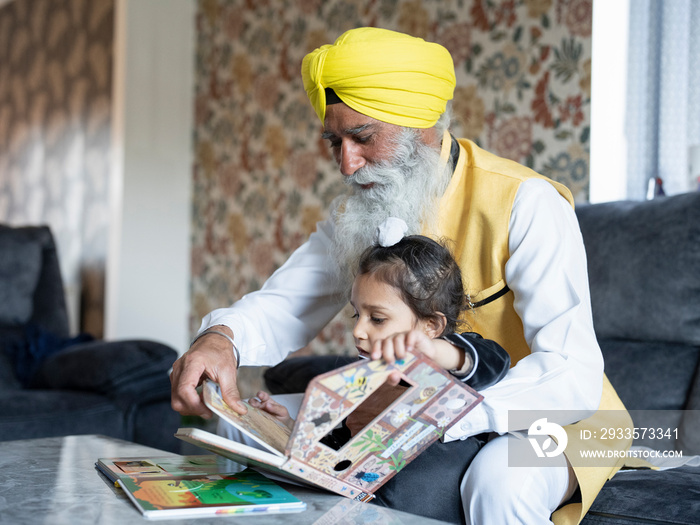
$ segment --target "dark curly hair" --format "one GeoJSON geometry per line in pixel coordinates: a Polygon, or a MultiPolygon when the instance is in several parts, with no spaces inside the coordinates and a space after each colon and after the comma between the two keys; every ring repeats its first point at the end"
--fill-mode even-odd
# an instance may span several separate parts
{"type": "Polygon", "coordinates": [[[399,291],[404,301],[411,309],[419,320],[436,319],[438,312],[445,315],[447,323],[442,335],[457,331],[460,315],[469,306],[464,292],[460,268],[448,249],[443,245],[425,236],[414,235],[405,237],[395,245],[386,247],[374,245],[365,250],[360,257],[358,268],[358,275],[371,274],[381,281],[394,287],[399,291]]]}

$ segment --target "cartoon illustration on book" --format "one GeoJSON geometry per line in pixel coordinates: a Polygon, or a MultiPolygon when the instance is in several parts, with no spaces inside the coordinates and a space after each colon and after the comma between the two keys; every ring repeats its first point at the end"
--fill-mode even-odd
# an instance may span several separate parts
{"type": "Polygon", "coordinates": [[[209,455],[194,455],[172,456],[117,458],[99,458],[94,466],[110,480],[114,482],[126,476],[144,478],[162,477],[184,475],[198,475],[215,474],[220,472],[225,462],[222,457],[209,455]]]}
{"type": "Polygon", "coordinates": [[[304,510],[306,505],[277,484],[250,468],[235,474],[216,474],[156,477],[133,477],[127,476],[120,478],[119,483],[136,506],[148,518],[191,517],[207,515],[228,514],[298,512],[304,510]]]}
{"type": "Polygon", "coordinates": [[[273,416],[266,412],[258,409],[243,401],[248,410],[247,414],[241,415],[234,411],[224,402],[217,385],[209,381],[205,385],[205,400],[212,411],[230,421],[250,437],[254,439],[273,453],[284,453],[291,431],[282,423],[273,416]]]}

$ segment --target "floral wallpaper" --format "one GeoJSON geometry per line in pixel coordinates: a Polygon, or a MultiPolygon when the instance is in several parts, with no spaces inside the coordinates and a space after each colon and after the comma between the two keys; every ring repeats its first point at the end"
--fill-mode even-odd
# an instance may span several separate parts
{"type": "MultiPolygon", "coordinates": [[[[443,44],[454,57],[458,86],[455,93],[453,133],[472,139],[492,152],[518,161],[570,187],[578,202],[588,198],[592,0],[199,0],[197,18],[196,86],[194,144],[195,149],[192,251],[192,332],[208,311],[228,304],[260,286],[312,232],[317,221],[325,217],[330,201],[344,188],[327,146],[320,138],[321,126],[306,98],[299,73],[302,56],[323,44],[333,42],[344,30],[367,25],[397,30],[443,44]]],[[[302,353],[347,353],[353,349],[348,316],[341,313],[302,353]]],[[[243,393],[252,394],[260,385],[260,370],[243,369],[241,379],[243,393]]]]}
{"type": "Polygon", "coordinates": [[[108,223],[108,187],[111,111],[111,83],[114,0],[14,0],[0,8],[0,222],[14,225],[49,224],[55,237],[68,298],[76,315],[81,304],[80,319],[76,319],[74,329],[89,332],[99,338],[103,332],[104,278],[108,223]]]}

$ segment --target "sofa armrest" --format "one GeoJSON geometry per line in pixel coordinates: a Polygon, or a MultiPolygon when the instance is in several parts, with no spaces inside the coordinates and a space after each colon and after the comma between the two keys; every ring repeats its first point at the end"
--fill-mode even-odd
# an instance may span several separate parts
{"type": "Polygon", "coordinates": [[[175,350],[163,344],[151,341],[137,340],[123,341],[94,341],[71,346],[47,358],[42,364],[34,378],[31,387],[35,388],[91,391],[105,395],[116,401],[124,397],[141,402],[150,399],[155,395],[162,396],[164,389],[169,392],[168,372],[177,357],[175,350]]]}

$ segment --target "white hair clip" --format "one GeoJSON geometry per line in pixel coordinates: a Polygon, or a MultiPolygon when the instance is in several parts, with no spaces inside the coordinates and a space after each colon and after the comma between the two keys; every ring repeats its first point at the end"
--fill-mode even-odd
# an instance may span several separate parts
{"type": "Polygon", "coordinates": [[[375,235],[375,242],[384,247],[392,246],[399,242],[404,236],[408,230],[408,227],[405,221],[399,218],[393,217],[389,217],[382,222],[377,228],[375,235]]]}

